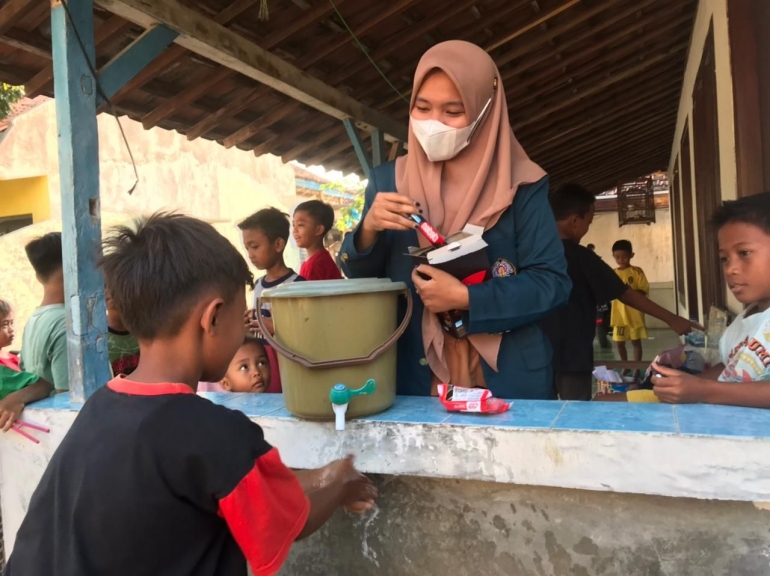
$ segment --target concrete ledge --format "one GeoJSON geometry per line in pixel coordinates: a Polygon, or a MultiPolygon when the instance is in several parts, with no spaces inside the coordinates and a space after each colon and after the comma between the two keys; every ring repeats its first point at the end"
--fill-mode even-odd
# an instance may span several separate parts
{"type": "MultiPolygon", "coordinates": [[[[242,411],[264,428],[267,439],[279,449],[286,464],[296,468],[313,468],[350,452],[356,455],[358,468],[368,473],[456,479],[691,498],[770,502],[770,411],[717,406],[685,406],[544,401],[516,401],[508,413],[501,415],[449,415],[435,398],[399,397],[393,408],[381,414],[348,422],[346,432],[336,432],[331,422],[300,421],[285,410],[281,395],[202,394],[213,402],[242,411]]],[[[30,419],[50,424],[53,432],[37,446],[11,433],[0,439],[0,455],[4,464],[33,457],[38,467],[51,456],[79,409],[61,395],[34,404],[25,413],[30,419]]],[[[14,481],[3,474],[2,485],[14,481]]]]}

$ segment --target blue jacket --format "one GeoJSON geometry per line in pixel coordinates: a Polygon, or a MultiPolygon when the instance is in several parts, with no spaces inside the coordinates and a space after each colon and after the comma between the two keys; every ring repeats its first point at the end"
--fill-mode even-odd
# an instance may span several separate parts
{"type": "MultiPolygon", "coordinates": [[[[484,283],[469,287],[470,304],[466,319],[469,333],[504,333],[498,359],[498,373],[494,372],[482,359],[482,366],[488,387],[496,397],[508,399],[550,399],[554,397],[551,365],[552,351],[547,338],[536,322],[567,301],[571,287],[562,245],[548,201],[548,177],[536,183],[519,187],[512,206],[504,212],[495,226],[484,233],[491,265],[501,258],[514,267],[518,274],[505,277],[496,277],[484,283]]],[[[340,265],[348,278],[380,277],[404,282],[412,289],[414,312],[408,328],[398,342],[397,393],[401,395],[430,395],[431,375],[425,358],[421,324],[424,307],[414,291],[411,276],[414,265],[408,254],[408,247],[418,245],[417,231],[386,231],[380,234],[374,245],[364,252],[357,252],[354,243],[354,232],[346,235],[340,250],[340,265]]],[[[365,197],[364,218],[378,192],[395,192],[395,163],[388,163],[371,171],[365,197]]],[[[399,310],[400,320],[406,310],[403,302],[399,310]]]]}

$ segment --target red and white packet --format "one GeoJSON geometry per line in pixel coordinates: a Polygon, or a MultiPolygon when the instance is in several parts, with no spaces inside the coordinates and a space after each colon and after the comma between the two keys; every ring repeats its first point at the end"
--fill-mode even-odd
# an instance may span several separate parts
{"type": "Polygon", "coordinates": [[[440,401],[449,412],[481,413],[498,414],[506,412],[512,404],[500,399],[493,397],[491,392],[487,389],[458,387],[451,384],[444,384],[437,385],[440,401]]]}

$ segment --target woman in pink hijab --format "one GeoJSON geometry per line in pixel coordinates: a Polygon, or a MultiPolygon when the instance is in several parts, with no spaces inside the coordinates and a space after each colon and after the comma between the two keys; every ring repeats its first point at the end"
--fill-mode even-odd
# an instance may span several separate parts
{"type": "Polygon", "coordinates": [[[435,385],[441,381],[469,387],[488,386],[496,397],[549,399],[554,397],[551,367],[552,348],[536,322],[567,301],[571,288],[562,246],[548,202],[548,179],[544,171],[528,157],[510,128],[506,99],[499,72],[491,57],[478,46],[460,40],[437,44],[423,55],[415,74],[410,111],[409,154],[371,171],[366,193],[364,213],[357,229],[346,237],[339,254],[342,267],[348,278],[383,277],[405,282],[413,288],[415,310],[410,325],[398,344],[397,393],[408,395],[435,395],[435,385]],[[445,237],[462,230],[468,224],[483,227],[494,278],[468,287],[447,273],[423,264],[415,270],[407,249],[427,241],[417,233],[411,214],[421,214],[445,237]],[[458,339],[443,331],[435,314],[452,310],[461,310],[469,336],[458,339]]]}

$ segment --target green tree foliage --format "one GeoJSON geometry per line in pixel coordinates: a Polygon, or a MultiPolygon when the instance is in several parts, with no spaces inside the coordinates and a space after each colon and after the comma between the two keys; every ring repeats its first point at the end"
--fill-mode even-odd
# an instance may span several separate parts
{"type": "Polygon", "coordinates": [[[326,183],[321,185],[322,192],[336,192],[349,194],[351,193],[355,194],[355,198],[350,205],[344,207],[340,210],[341,216],[337,221],[335,225],[341,232],[346,232],[356,227],[361,217],[364,206],[364,194],[365,186],[363,181],[352,187],[343,182],[337,181],[326,183]]]}
{"type": "Polygon", "coordinates": [[[23,86],[14,86],[4,83],[0,83],[0,120],[4,119],[11,113],[11,105],[24,96],[23,86]]]}

